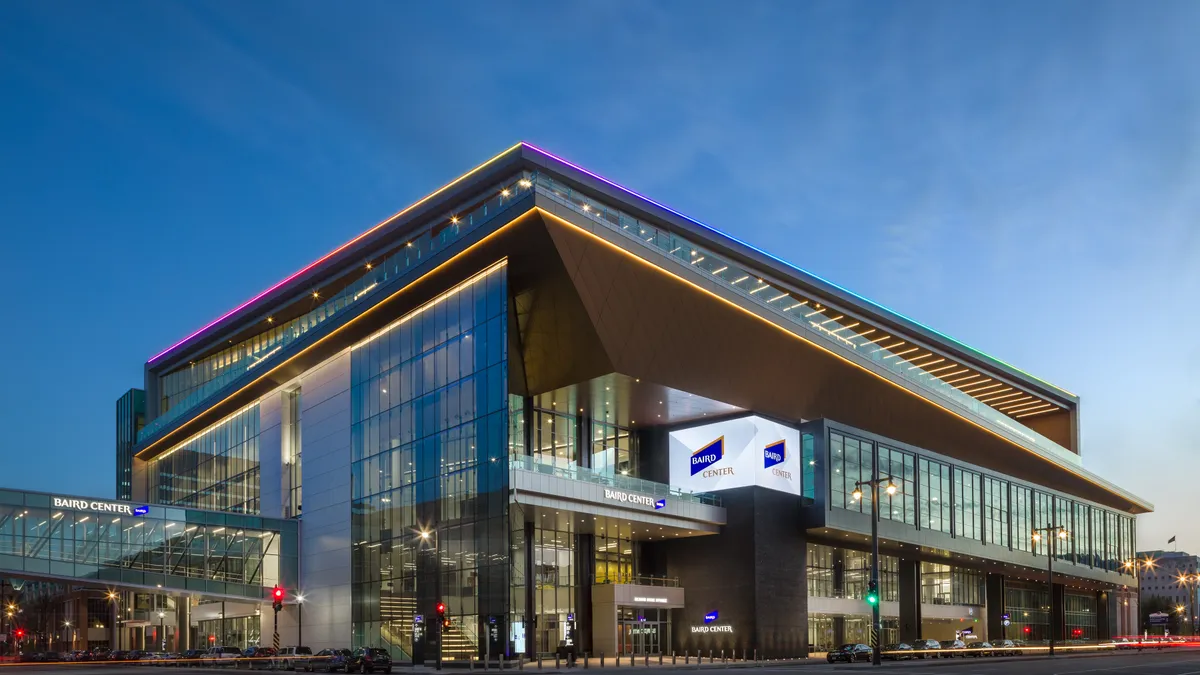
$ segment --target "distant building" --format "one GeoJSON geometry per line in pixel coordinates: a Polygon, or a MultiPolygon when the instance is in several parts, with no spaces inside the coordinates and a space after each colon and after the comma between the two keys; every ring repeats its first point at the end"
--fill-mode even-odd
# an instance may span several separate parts
{"type": "Polygon", "coordinates": [[[127,501],[132,500],[132,471],[134,450],[139,432],[145,424],[145,390],[132,388],[119,398],[116,405],[116,454],[117,462],[115,482],[115,499],[127,501]]]}
{"type": "Polygon", "coordinates": [[[1139,559],[1151,558],[1157,563],[1152,567],[1141,572],[1141,590],[1143,603],[1156,596],[1166,598],[1174,606],[1189,606],[1189,592],[1192,596],[1190,607],[1194,614],[1200,614],[1200,596],[1197,592],[1197,584],[1185,585],[1179,581],[1184,574],[1193,575],[1200,571],[1200,557],[1185,552],[1154,550],[1137,553],[1139,559]]]}

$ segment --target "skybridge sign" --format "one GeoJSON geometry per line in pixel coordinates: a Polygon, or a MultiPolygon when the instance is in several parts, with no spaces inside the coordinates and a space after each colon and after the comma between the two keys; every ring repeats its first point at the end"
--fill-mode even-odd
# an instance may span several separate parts
{"type": "Polygon", "coordinates": [[[150,511],[148,506],[137,506],[125,503],[62,497],[55,496],[51,499],[54,508],[103,513],[111,513],[121,515],[138,516],[145,515],[150,511]]]}

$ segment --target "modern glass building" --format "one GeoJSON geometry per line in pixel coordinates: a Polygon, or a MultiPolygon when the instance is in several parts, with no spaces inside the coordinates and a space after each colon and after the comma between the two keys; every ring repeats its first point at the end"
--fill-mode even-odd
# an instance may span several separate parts
{"type": "Polygon", "coordinates": [[[213,320],[146,362],[145,419],[132,452],[132,494],[143,502],[299,521],[298,578],[280,620],[285,644],[302,634],[309,646],[387,646],[398,659],[467,656],[550,653],[564,647],[612,655],[748,648],[768,657],[798,656],[866,636],[871,501],[852,497],[856,481],[889,476],[899,489],[879,503],[884,639],[981,637],[1098,639],[1134,630],[1136,579],[1123,564],[1134,556],[1135,517],[1152,505],[1085,469],[1079,437],[1079,397],[564,160],[522,142],[213,320]],[[1056,583],[1045,586],[1047,554],[1031,534],[1056,525],[1070,533],[1053,552],[1056,583]],[[450,626],[442,631],[432,622],[437,602],[445,602],[450,626]]]}
{"type": "Polygon", "coordinates": [[[145,424],[145,394],[143,390],[134,388],[126,392],[116,403],[116,498],[120,500],[132,500],[132,471],[134,448],[137,443],[138,433],[145,424]]]}

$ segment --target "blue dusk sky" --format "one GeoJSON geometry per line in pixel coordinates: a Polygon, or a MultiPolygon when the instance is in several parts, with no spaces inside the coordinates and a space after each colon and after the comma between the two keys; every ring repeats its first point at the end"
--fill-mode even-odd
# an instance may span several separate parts
{"type": "Polygon", "coordinates": [[[526,139],[1080,395],[1085,466],[1156,504],[1158,513],[1139,519],[1140,548],[1161,548],[1176,534],[1180,549],[1200,553],[1195,514],[1200,502],[1200,318],[1200,2],[579,2],[349,3],[240,1],[76,3],[9,0],[0,4],[0,281],[6,292],[1,335],[0,486],[101,496],[114,494],[114,400],[141,381],[145,359],[257,292],[511,144],[526,139]]]}

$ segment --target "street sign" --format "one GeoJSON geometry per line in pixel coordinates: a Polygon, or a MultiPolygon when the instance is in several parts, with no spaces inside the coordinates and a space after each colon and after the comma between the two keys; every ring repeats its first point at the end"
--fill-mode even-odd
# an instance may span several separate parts
{"type": "Polygon", "coordinates": [[[1010,625],[1011,623],[1012,622],[1008,619],[1006,618],[1001,621],[1002,625],[1006,627],[1010,625]]]}
{"type": "Polygon", "coordinates": [[[1161,612],[1157,612],[1149,614],[1149,625],[1167,625],[1169,622],[1169,614],[1161,612]]]}

